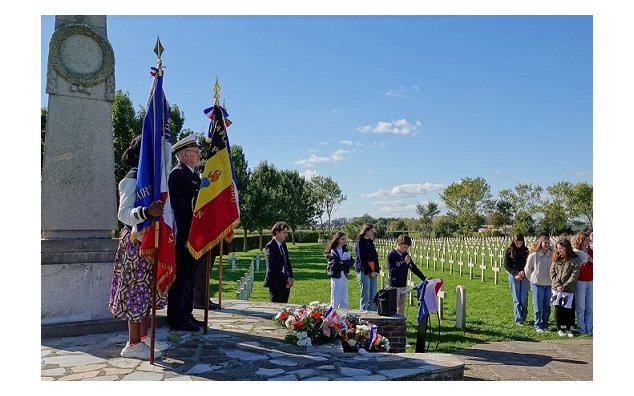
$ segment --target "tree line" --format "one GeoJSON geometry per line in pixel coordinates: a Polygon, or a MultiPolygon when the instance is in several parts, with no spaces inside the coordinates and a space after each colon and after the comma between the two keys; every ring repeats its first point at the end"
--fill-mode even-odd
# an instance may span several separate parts
{"type": "Polygon", "coordinates": [[[571,233],[578,229],[591,229],[593,225],[593,186],[585,181],[575,184],[565,181],[555,183],[544,188],[530,183],[519,183],[512,188],[500,190],[497,199],[492,196],[490,187],[484,178],[464,178],[448,186],[441,192],[440,199],[449,211],[442,216],[438,203],[432,201],[416,206],[418,218],[373,218],[367,214],[351,219],[334,219],[333,225],[354,237],[365,222],[375,224],[376,237],[393,237],[402,232],[422,237],[442,237],[469,236],[476,233],[485,225],[490,226],[484,235],[506,235],[518,232],[527,235],[534,235],[544,230],[553,236],[565,232],[571,233]]]}
{"type": "MultiPolygon", "coordinates": [[[[333,230],[342,230],[353,238],[364,223],[374,223],[377,237],[390,236],[390,233],[405,232],[423,237],[465,236],[475,232],[484,225],[491,226],[489,233],[499,235],[519,232],[529,235],[544,231],[554,234],[575,231],[571,228],[592,228],[593,216],[593,186],[585,182],[574,184],[563,180],[545,188],[529,183],[519,183],[512,188],[500,190],[497,198],[493,198],[489,185],[483,177],[465,178],[446,187],[439,196],[449,212],[441,216],[438,203],[432,201],[416,206],[418,218],[373,218],[367,214],[350,219],[344,218],[332,219],[333,210],[347,199],[340,187],[330,176],[313,176],[309,182],[295,170],[279,170],[272,164],[262,160],[255,168],[250,169],[241,145],[232,145],[231,149],[238,192],[245,249],[248,232],[254,231],[260,235],[260,248],[264,231],[277,221],[284,220],[289,224],[293,243],[295,231],[301,228],[320,229],[323,238],[327,238],[333,230]]],[[[121,157],[131,140],[141,132],[145,109],[140,106],[136,112],[128,95],[120,90],[116,92],[112,108],[115,167],[115,180],[121,180],[128,170],[121,157]]],[[[191,134],[196,134],[203,158],[200,170],[209,154],[209,144],[206,140],[206,131],[195,132],[189,128],[183,129],[185,115],[174,103],[170,108],[170,127],[173,143],[191,134]]],[[[41,126],[42,161],[45,144],[47,108],[41,108],[41,126]]]]}

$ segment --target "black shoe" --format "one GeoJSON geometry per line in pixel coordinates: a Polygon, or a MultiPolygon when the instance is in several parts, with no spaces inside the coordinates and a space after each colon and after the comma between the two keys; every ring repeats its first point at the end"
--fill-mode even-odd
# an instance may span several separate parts
{"type": "Polygon", "coordinates": [[[202,321],[196,319],[192,317],[188,319],[187,318],[188,323],[203,327],[205,326],[205,323],[202,321]]]}
{"type": "MultiPolygon", "coordinates": [[[[221,309],[221,306],[217,303],[213,302],[210,298],[209,303],[209,310],[217,310],[221,309]]],[[[196,303],[194,303],[194,308],[197,309],[204,309],[204,306],[196,303]]]]}
{"type": "Polygon", "coordinates": [[[186,320],[180,323],[172,325],[170,325],[170,330],[177,331],[197,331],[199,330],[199,326],[195,323],[186,320]]]}

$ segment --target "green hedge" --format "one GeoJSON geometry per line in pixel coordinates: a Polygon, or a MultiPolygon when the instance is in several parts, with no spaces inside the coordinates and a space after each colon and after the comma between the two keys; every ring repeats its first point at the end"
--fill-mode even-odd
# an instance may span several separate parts
{"type": "MultiPolygon", "coordinates": [[[[297,243],[318,243],[319,232],[315,230],[299,230],[294,233],[295,241],[297,243]]],[[[235,235],[231,243],[230,248],[232,252],[236,252],[243,251],[243,241],[244,237],[242,232],[240,230],[239,233],[235,235]]],[[[257,234],[255,235],[248,235],[247,240],[247,250],[258,249],[260,238],[257,234]]],[[[263,246],[267,244],[272,237],[269,233],[264,233],[262,237],[262,242],[263,246]]],[[[292,239],[290,233],[286,241],[287,243],[291,243],[292,239]]]]}
{"type": "MultiPolygon", "coordinates": [[[[297,230],[294,234],[294,241],[297,243],[317,243],[319,236],[319,231],[315,230],[297,230]]],[[[289,235],[286,241],[288,243],[292,241],[291,235],[289,235]]]]}

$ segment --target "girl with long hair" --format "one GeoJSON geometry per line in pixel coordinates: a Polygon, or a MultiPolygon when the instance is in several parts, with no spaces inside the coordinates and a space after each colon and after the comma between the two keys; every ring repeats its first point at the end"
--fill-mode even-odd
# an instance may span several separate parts
{"type": "Polygon", "coordinates": [[[331,280],[331,285],[330,304],[335,308],[349,308],[348,289],[348,274],[353,264],[353,261],[347,247],[347,236],[342,232],[337,232],[325,247],[324,254],[327,260],[327,273],[331,280]]]}
{"type": "Polygon", "coordinates": [[[511,243],[505,252],[504,261],[504,268],[509,272],[508,279],[513,299],[514,309],[514,320],[517,325],[523,326],[527,316],[528,296],[528,290],[529,282],[525,275],[524,270],[527,258],[529,253],[524,241],[524,236],[520,233],[513,235],[511,243]]]}
{"type": "Polygon", "coordinates": [[[577,319],[577,327],[579,334],[583,334],[592,335],[593,329],[593,256],[590,247],[591,240],[587,232],[579,232],[572,239],[573,250],[580,258],[582,262],[579,271],[579,276],[575,290],[575,308],[577,319]]]}
{"type": "Polygon", "coordinates": [[[378,254],[373,242],[374,234],[374,225],[367,223],[361,227],[360,233],[356,237],[357,242],[355,251],[356,255],[355,262],[355,269],[360,287],[360,309],[364,311],[376,310],[376,306],[373,300],[376,294],[377,286],[377,278],[379,267],[378,254]]]}
{"type": "Polygon", "coordinates": [[[537,242],[528,257],[524,271],[526,277],[530,282],[532,290],[533,299],[534,315],[535,319],[534,324],[536,331],[541,333],[547,331],[549,322],[550,312],[551,284],[550,273],[550,268],[552,261],[552,251],[550,245],[550,238],[546,236],[540,236],[537,242]]]}
{"type": "Polygon", "coordinates": [[[568,239],[559,239],[552,257],[552,264],[550,269],[551,283],[553,294],[553,300],[555,307],[555,316],[557,331],[560,336],[574,337],[571,328],[575,322],[574,294],[579,274],[579,268],[582,261],[573,250],[571,243],[568,239]]]}

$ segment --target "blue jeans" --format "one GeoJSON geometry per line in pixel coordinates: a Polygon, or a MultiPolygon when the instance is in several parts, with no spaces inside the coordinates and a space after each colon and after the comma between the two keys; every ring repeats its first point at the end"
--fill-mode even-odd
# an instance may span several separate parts
{"type": "Polygon", "coordinates": [[[550,313],[550,300],[552,292],[550,286],[545,286],[532,284],[533,302],[535,322],[534,326],[537,329],[542,329],[547,330],[548,328],[550,313]]]}
{"type": "Polygon", "coordinates": [[[593,329],[593,281],[578,281],[576,285],[575,296],[575,307],[577,318],[577,327],[580,334],[587,334],[592,335],[593,329]]]}
{"type": "Polygon", "coordinates": [[[514,275],[509,273],[508,277],[511,290],[513,298],[515,322],[521,324],[523,324],[526,319],[527,315],[528,295],[528,288],[529,282],[527,277],[520,281],[515,279],[514,275]]]}
{"type": "Polygon", "coordinates": [[[360,309],[364,311],[376,311],[376,306],[373,301],[377,291],[377,278],[366,275],[362,272],[357,273],[357,279],[360,286],[360,309]]]}

